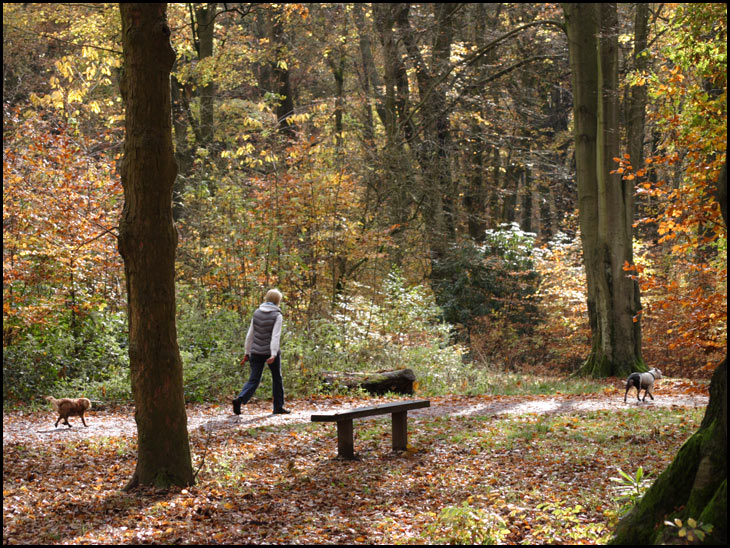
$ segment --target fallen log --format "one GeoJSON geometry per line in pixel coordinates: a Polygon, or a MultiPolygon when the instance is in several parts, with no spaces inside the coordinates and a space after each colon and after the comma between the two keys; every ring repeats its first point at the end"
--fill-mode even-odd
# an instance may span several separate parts
{"type": "Polygon", "coordinates": [[[413,395],[416,376],[410,368],[393,370],[384,370],[373,372],[322,372],[323,383],[332,387],[361,388],[373,395],[382,395],[388,392],[413,395]]]}

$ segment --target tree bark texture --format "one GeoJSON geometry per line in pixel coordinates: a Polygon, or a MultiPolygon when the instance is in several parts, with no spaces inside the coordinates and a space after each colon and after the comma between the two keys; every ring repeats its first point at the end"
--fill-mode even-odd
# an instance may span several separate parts
{"type": "Polygon", "coordinates": [[[610,173],[619,167],[613,159],[619,156],[620,136],[619,126],[617,17],[615,4],[583,4],[563,4],[566,19],[574,100],[574,118],[576,173],[578,188],[580,226],[587,282],[589,320],[592,334],[592,350],[582,369],[582,373],[594,376],[626,376],[633,371],[645,369],[641,355],[638,285],[623,271],[625,262],[632,263],[633,188],[629,181],[624,181],[619,173],[610,173]]]}
{"type": "Polygon", "coordinates": [[[422,136],[418,141],[410,140],[423,173],[424,213],[427,237],[432,257],[436,262],[447,254],[449,247],[455,240],[456,229],[455,192],[451,170],[451,144],[449,114],[446,104],[447,87],[442,76],[448,70],[453,36],[453,15],[460,5],[452,3],[431,3],[435,23],[434,38],[431,50],[431,62],[427,63],[416,40],[416,33],[409,20],[410,4],[402,3],[397,14],[396,22],[411,65],[415,73],[418,86],[422,122],[421,126],[422,136]]]}
{"type": "Polygon", "coordinates": [[[194,483],[183,394],[182,365],[176,338],[174,264],[177,235],[172,219],[172,191],[177,169],[173,153],[171,125],[170,72],[175,56],[169,40],[170,34],[166,16],[166,4],[145,4],[123,3],[120,7],[123,34],[124,74],[121,85],[126,110],[124,154],[121,171],[125,202],[119,225],[119,250],[124,260],[128,300],[130,366],[138,436],[138,458],[136,470],[126,489],[141,485],[189,485],[194,483]]]}

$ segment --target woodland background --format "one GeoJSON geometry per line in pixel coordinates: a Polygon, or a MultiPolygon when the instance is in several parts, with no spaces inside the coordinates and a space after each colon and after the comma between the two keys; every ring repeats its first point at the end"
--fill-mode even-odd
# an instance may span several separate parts
{"type": "MultiPolygon", "coordinates": [[[[591,350],[577,214],[570,75],[560,4],[169,4],[172,43],[177,53],[171,86],[177,178],[173,197],[177,231],[177,325],[187,401],[220,400],[241,388],[240,359],[249,318],[267,288],[277,286],[284,294],[287,395],[306,395],[318,390],[322,370],[370,370],[408,366],[415,369],[422,394],[486,393],[494,370],[560,375],[576,370],[591,350]]],[[[117,4],[3,4],[3,402],[28,401],[48,392],[109,401],[130,400],[123,265],[115,239],[123,200],[118,168],[124,136],[120,93],[121,39],[117,4]]],[[[619,4],[621,104],[637,89],[646,93],[645,164],[632,166],[628,153],[616,158],[616,167],[636,188],[634,263],[625,269],[641,283],[643,359],[669,376],[708,378],[726,348],[726,231],[711,192],[726,152],[726,6],[722,4],[650,4],[647,48],[635,51],[636,4],[619,4]]]]}

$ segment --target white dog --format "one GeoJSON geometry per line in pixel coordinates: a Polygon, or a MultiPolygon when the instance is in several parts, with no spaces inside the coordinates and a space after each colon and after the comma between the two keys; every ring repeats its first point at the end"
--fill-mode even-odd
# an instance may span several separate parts
{"type": "Polygon", "coordinates": [[[624,400],[626,403],[626,399],[629,389],[632,387],[636,387],[637,391],[637,400],[644,401],[645,401],[647,393],[653,401],[653,398],[652,392],[655,380],[663,378],[660,370],[656,368],[653,368],[645,373],[640,373],[636,372],[631,374],[627,379],[625,396],[624,400]],[[641,389],[646,390],[643,399],[639,398],[641,389]]]}

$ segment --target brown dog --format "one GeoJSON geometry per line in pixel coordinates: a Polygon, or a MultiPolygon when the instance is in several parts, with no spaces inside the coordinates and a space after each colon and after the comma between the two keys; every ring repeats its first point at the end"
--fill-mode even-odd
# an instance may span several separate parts
{"type": "Polygon", "coordinates": [[[64,422],[70,429],[71,426],[68,421],[68,417],[73,416],[79,416],[81,419],[84,426],[87,426],[84,419],[84,412],[91,407],[90,399],[84,398],[73,399],[67,398],[56,399],[51,396],[47,396],[44,398],[51,403],[59,415],[54,427],[57,427],[62,418],[64,422]]]}

